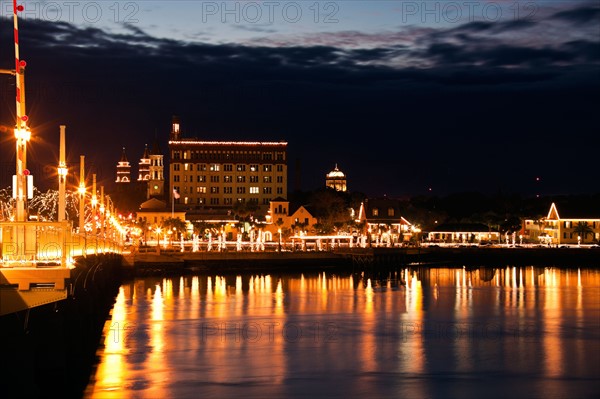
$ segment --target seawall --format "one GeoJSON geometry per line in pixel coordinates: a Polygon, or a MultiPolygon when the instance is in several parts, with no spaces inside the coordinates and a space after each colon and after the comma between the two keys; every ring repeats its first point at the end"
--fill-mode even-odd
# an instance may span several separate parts
{"type": "Polygon", "coordinates": [[[431,248],[359,248],[317,252],[233,252],[175,252],[158,254],[136,254],[131,256],[128,262],[131,276],[184,274],[194,272],[242,273],[247,272],[296,272],[320,270],[350,270],[380,268],[385,269],[410,266],[433,267],[459,266],[478,267],[532,266],[581,267],[600,267],[600,248],[482,248],[474,247],[454,248],[431,248]]]}
{"type": "Polygon", "coordinates": [[[96,360],[96,351],[100,342],[105,321],[114,303],[122,278],[121,256],[105,254],[78,259],[68,282],[69,294],[65,300],[0,317],[0,329],[3,343],[0,367],[0,382],[2,397],[11,398],[44,398],[48,397],[69,398],[81,398],[96,360]]]}

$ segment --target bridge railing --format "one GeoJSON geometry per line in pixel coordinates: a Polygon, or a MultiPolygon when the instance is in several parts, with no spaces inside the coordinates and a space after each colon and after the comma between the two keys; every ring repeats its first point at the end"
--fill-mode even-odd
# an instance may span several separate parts
{"type": "Polygon", "coordinates": [[[107,252],[121,253],[124,248],[119,237],[113,237],[106,235],[77,234],[72,232],[72,225],[70,221],[58,222],[29,222],[0,222],[0,258],[2,267],[40,267],[45,266],[68,267],[75,257],[107,252]]]}

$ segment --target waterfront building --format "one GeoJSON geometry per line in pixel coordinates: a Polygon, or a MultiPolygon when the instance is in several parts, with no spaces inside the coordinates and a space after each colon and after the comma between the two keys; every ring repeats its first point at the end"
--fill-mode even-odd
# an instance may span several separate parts
{"type": "Polygon", "coordinates": [[[155,228],[160,226],[166,220],[170,218],[177,218],[183,221],[186,220],[185,212],[179,211],[175,212],[163,201],[156,198],[151,198],[141,204],[139,209],[137,212],[137,217],[138,221],[145,223],[147,226],[155,228]]]}
{"type": "Polygon", "coordinates": [[[476,243],[478,244],[482,242],[499,242],[500,238],[500,233],[481,223],[446,223],[438,226],[428,232],[427,237],[428,241],[432,242],[455,243],[476,243]]]}
{"type": "Polygon", "coordinates": [[[338,169],[337,163],[334,169],[326,175],[326,187],[334,189],[338,191],[347,191],[347,181],[346,176],[343,172],[338,169]]]}
{"type": "Polygon", "coordinates": [[[166,231],[164,227],[164,222],[169,219],[179,219],[185,222],[186,220],[186,214],[182,211],[175,211],[167,205],[165,201],[154,198],[150,198],[150,199],[142,203],[139,208],[136,215],[140,228],[144,229],[141,235],[144,241],[162,239],[166,241],[173,232],[166,231]]]}
{"type": "Polygon", "coordinates": [[[311,213],[310,208],[306,205],[291,205],[289,201],[282,197],[277,197],[270,201],[269,209],[266,218],[267,229],[273,234],[277,233],[280,229],[298,233],[301,231],[305,233],[314,234],[315,230],[314,225],[318,223],[317,218],[311,213]]]}
{"type": "Polygon", "coordinates": [[[403,208],[401,200],[397,199],[386,198],[377,198],[367,199],[361,203],[356,221],[360,223],[364,223],[366,232],[372,241],[385,243],[391,245],[409,241],[414,234],[420,231],[406,219],[402,215],[403,208]]]}
{"type": "Polygon", "coordinates": [[[287,142],[241,141],[209,141],[183,137],[180,128],[179,119],[175,117],[172,124],[169,143],[169,192],[176,208],[187,210],[190,218],[195,219],[194,214],[200,214],[207,209],[232,211],[235,202],[246,203],[253,202],[257,209],[256,215],[264,215],[269,208],[270,201],[275,197],[287,197],[287,142]]]}
{"type": "Polygon", "coordinates": [[[538,220],[528,219],[524,220],[521,233],[531,241],[538,241],[544,244],[583,244],[595,242],[596,243],[600,242],[600,211],[595,213],[592,211],[574,207],[567,204],[561,204],[560,214],[556,204],[552,202],[547,216],[538,220]]]}

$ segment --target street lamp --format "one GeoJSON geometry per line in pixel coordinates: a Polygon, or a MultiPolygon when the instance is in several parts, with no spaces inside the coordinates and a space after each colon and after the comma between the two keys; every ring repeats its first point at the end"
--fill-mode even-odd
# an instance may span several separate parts
{"type": "Polygon", "coordinates": [[[85,156],[81,154],[80,159],[80,175],[79,186],[78,191],[80,196],[79,207],[79,233],[82,234],[85,230],[84,226],[85,222],[84,207],[84,203],[86,191],[85,182],[84,166],[84,162],[85,156]]]}
{"type": "Polygon", "coordinates": [[[282,232],[281,228],[278,229],[279,237],[279,252],[281,252],[282,238],[282,232]]]}
{"type": "Polygon", "coordinates": [[[155,231],[157,239],[157,250],[160,254],[160,238],[161,228],[159,227],[157,227],[155,231]]]}
{"type": "MultiPolygon", "coordinates": [[[[29,172],[26,165],[26,155],[27,143],[31,137],[31,132],[28,127],[23,124],[22,127],[16,127],[14,130],[16,141],[16,174],[15,176],[13,196],[16,200],[16,221],[26,221],[25,207],[25,203],[28,193],[27,181],[29,178],[29,172]]],[[[24,119],[23,123],[27,120],[28,119],[24,119]]]]}

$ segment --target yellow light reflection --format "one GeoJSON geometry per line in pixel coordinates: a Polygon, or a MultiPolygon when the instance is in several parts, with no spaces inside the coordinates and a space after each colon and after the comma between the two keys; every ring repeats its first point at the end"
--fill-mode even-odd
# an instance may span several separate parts
{"type": "Polygon", "coordinates": [[[373,313],[373,298],[374,294],[370,277],[367,281],[367,286],[365,290],[365,312],[368,313],[373,313]]]}
{"type": "Polygon", "coordinates": [[[544,366],[546,373],[549,377],[559,377],[562,373],[562,351],[560,335],[561,333],[561,291],[557,279],[557,270],[553,268],[545,270],[544,276],[546,283],[545,291],[544,315],[543,319],[545,327],[543,337],[543,344],[545,356],[544,366]]]}
{"type": "Polygon", "coordinates": [[[105,346],[103,360],[100,364],[96,372],[96,382],[94,388],[95,391],[102,392],[103,397],[109,399],[120,399],[123,393],[119,393],[125,384],[125,379],[127,364],[125,357],[128,351],[126,344],[127,332],[126,307],[124,290],[121,286],[114,305],[111,319],[105,327],[105,338],[104,342],[105,346]]]}
{"type": "Polygon", "coordinates": [[[282,280],[278,279],[277,287],[275,293],[275,314],[278,315],[282,315],[284,314],[283,301],[284,295],[282,285],[282,280]]]}

